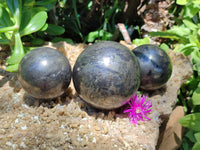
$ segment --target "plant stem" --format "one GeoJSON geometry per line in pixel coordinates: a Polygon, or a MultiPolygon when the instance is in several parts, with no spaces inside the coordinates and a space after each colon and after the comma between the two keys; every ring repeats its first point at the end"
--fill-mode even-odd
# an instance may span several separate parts
{"type": "Polygon", "coordinates": [[[15,25],[12,26],[0,28],[0,33],[3,32],[14,31],[18,29],[19,28],[15,25]]]}
{"type": "Polygon", "coordinates": [[[80,29],[81,29],[81,25],[79,19],[76,5],[76,0],[72,0],[72,2],[74,10],[75,15],[79,28],[80,29]]]}

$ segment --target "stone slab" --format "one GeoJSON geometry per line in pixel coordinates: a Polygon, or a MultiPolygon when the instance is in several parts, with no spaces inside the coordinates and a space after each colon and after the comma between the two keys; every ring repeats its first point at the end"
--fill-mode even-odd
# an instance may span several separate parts
{"type": "MultiPolygon", "coordinates": [[[[149,97],[147,99],[151,99],[153,104],[152,111],[148,116],[152,121],[138,122],[138,127],[130,123],[127,115],[122,113],[123,108],[111,111],[99,111],[89,106],[77,97],[72,82],[67,90],[65,95],[51,101],[42,101],[29,98],[25,93],[23,89],[15,88],[19,86],[16,78],[8,76],[0,76],[0,149],[59,149],[90,150],[94,149],[99,150],[103,149],[118,150],[131,150],[135,149],[140,150],[155,150],[159,136],[159,128],[162,121],[162,116],[169,116],[176,102],[178,92],[181,86],[192,74],[192,67],[188,58],[181,54],[176,52],[170,51],[169,54],[172,60],[173,66],[173,72],[171,77],[167,84],[164,88],[151,92],[140,91],[149,97]]],[[[48,43],[48,46],[55,47],[67,56],[72,66],[74,65],[76,59],[80,53],[87,45],[82,44],[72,45],[63,42],[55,44],[48,43]]]]}

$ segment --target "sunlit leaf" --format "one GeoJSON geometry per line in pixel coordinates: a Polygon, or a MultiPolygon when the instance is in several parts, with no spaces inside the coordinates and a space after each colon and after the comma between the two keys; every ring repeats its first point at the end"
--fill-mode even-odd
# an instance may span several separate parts
{"type": "Polygon", "coordinates": [[[27,27],[31,20],[37,13],[42,11],[46,11],[46,8],[40,7],[23,7],[22,15],[23,19],[21,22],[20,28],[20,32],[25,28],[27,27]]]}
{"type": "Polygon", "coordinates": [[[191,57],[194,64],[199,63],[200,61],[200,52],[198,48],[197,48],[191,53],[191,57]]]}
{"type": "Polygon", "coordinates": [[[27,35],[37,31],[41,29],[44,25],[46,23],[47,17],[47,13],[44,11],[40,11],[42,12],[39,12],[33,17],[25,28],[20,31],[21,36],[27,35]]]}
{"type": "Polygon", "coordinates": [[[196,133],[194,135],[198,143],[199,141],[200,143],[200,132],[196,133]]]}
{"type": "Polygon", "coordinates": [[[188,36],[189,40],[189,41],[193,46],[200,47],[199,38],[198,40],[197,31],[196,29],[193,33],[188,36]]]}
{"type": "Polygon", "coordinates": [[[102,37],[104,36],[108,37],[107,38],[108,41],[112,36],[112,34],[108,32],[103,31],[105,30],[102,30],[98,31],[94,31],[89,33],[86,39],[87,39],[88,42],[94,42],[94,40],[102,37]]]}
{"type": "Polygon", "coordinates": [[[40,30],[40,31],[44,31],[48,28],[48,24],[46,22],[44,25],[40,30]]]}
{"type": "Polygon", "coordinates": [[[160,45],[160,48],[164,50],[166,52],[170,51],[169,50],[169,46],[167,44],[163,43],[160,45]]]}
{"type": "Polygon", "coordinates": [[[142,39],[134,39],[133,41],[133,45],[134,43],[137,47],[138,46],[146,44],[150,44],[150,37],[146,37],[142,39]]]}
{"type": "Polygon", "coordinates": [[[193,150],[200,150],[200,142],[196,142],[198,143],[195,143],[192,149],[193,150]]]}
{"type": "Polygon", "coordinates": [[[18,28],[15,26],[7,26],[9,27],[4,27],[0,28],[0,33],[4,32],[13,31],[17,30],[18,28]]]}
{"type": "Polygon", "coordinates": [[[200,125],[200,113],[192,113],[194,114],[190,114],[185,116],[179,120],[180,124],[185,127],[189,127],[188,128],[193,130],[196,131],[200,131],[200,127],[199,129],[200,125]]]}
{"type": "Polygon", "coordinates": [[[192,21],[184,19],[183,22],[187,27],[193,30],[197,29],[199,27],[192,22],[192,21]]]}
{"type": "Polygon", "coordinates": [[[18,70],[19,64],[10,64],[12,65],[8,65],[6,68],[6,71],[13,72],[17,72],[18,70]]]}
{"type": "Polygon", "coordinates": [[[93,1],[89,1],[89,2],[87,6],[87,7],[89,11],[92,7],[93,3],[93,1]]]}
{"type": "Polygon", "coordinates": [[[9,65],[18,64],[21,60],[25,54],[24,51],[20,35],[18,34],[20,33],[15,33],[14,36],[15,37],[14,40],[14,46],[11,46],[12,51],[11,52],[11,57],[6,61],[9,65]]]}
{"type": "Polygon", "coordinates": [[[192,3],[196,4],[200,4],[200,0],[192,0],[192,3]]]}
{"type": "Polygon", "coordinates": [[[199,77],[200,75],[200,60],[198,63],[197,61],[195,65],[196,69],[196,70],[198,74],[199,77]]]}
{"type": "Polygon", "coordinates": [[[185,5],[186,4],[191,0],[177,0],[176,3],[180,5],[185,5]]]}
{"type": "Polygon", "coordinates": [[[178,52],[180,52],[187,56],[191,54],[196,47],[191,44],[187,44],[185,45],[181,46],[183,47],[179,47],[178,52]]]}
{"type": "Polygon", "coordinates": [[[150,36],[155,36],[153,37],[157,36],[155,37],[167,38],[171,39],[178,40],[182,38],[184,38],[184,37],[179,35],[175,32],[171,31],[173,30],[167,30],[169,31],[164,31],[150,32],[149,33],[150,36]]]}
{"type": "Polygon", "coordinates": [[[183,18],[188,18],[189,19],[193,18],[193,16],[197,14],[199,12],[200,6],[200,5],[192,3],[189,3],[184,7],[183,18]]]}
{"type": "Polygon", "coordinates": [[[192,99],[193,105],[200,105],[200,83],[198,87],[199,88],[196,88],[192,96],[192,99]]]}

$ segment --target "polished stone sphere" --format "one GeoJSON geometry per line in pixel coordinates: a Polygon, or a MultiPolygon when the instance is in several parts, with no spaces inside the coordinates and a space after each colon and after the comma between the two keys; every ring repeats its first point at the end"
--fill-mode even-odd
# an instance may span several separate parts
{"type": "Polygon", "coordinates": [[[140,88],[146,90],[154,90],[160,88],[165,85],[165,84],[168,80],[170,77],[172,73],[172,64],[170,59],[168,55],[165,51],[158,47],[154,45],[146,44],[148,45],[144,45],[136,47],[132,52],[136,55],[140,67],[141,73],[141,81],[140,88]]]}
{"type": "Polygon", "coordinates": [[[73,80],[75,88],[80,97],[85,101],[91,105],[99,109],[112,109],[117,108],[123,105],[130,96],[138,89],[140,82],[140,72],[138,63],[136,58],[134,54],[126,47],[116,42],[108,41],[103,41],[92,45],[86,48],[79,56],[77,60],[73,69],[73,80]]]}
{"type": "Polygon", "coordinates": [[[29,52],[24,56],[19,65],[18,72],[18,79],[21,84],[23,88],[27,93],[29,95],[35,98],[42,99],[49,99],[57,97],[64,93],[69,85],[71,78],[71,67],[68,60],[62,53],[57,50],[50,48],[44,47],[40,47],[42,48],[37,48],[29,52]]]}

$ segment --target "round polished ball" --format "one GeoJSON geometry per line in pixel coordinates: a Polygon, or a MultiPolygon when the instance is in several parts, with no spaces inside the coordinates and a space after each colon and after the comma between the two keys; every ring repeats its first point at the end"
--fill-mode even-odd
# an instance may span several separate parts
{"type": "Polygon", "coordinates": [[[172,64],[170,59],[167,53],[160,48],[154,45],[146,44],[148,45],[145,45],[139,46],[134,49],[133,48],[133,52],[136,56],[140,67],[141,73],[141,81],[140,88],[146,90],[154,90],[160,88],[165,85],[165,84],[168,80],[170,77],[172,73],[172,64]]]}
{"type": "Polygon", "coordinates": [[[29,95],[35,98],[42,99],[49,99],[57,97],[64,93],[67,88],[69,85],[71,78],[71,67],[67,58],[60,52],[56,50],[55,49],[42,47],[43,48],[37,48],[33,50],[32,50],[24,56],[19,65],[18,72],[18,79],[21,84],[23,88],[27,93],[29,95]]]}
{"type": "Polygon", "coordinates": [[[77,60],[73,69],[73,80],[75,88],[80,97],[85,101],[95,107],[101,109],[112,109],[117,108],[123,105],[130,96],[138,89],[140,82],[140,72],[138,63],[136,58],[134,54],[126,47],[116,42],[108,41],[103,41],[92,45],[86,48],[79,56],[77,60]]]}

